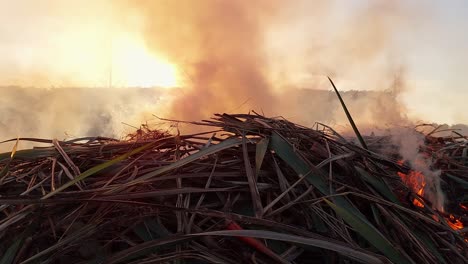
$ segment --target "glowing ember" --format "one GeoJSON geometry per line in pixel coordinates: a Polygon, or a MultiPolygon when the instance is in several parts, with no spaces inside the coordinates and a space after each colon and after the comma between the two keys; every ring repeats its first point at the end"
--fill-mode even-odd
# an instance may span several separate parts
{"type": "Polygon", "coordinates": [[[457,219],[452,215],[451,214],[448,220],[447,218],[447,222],[450,227],[455,230],[459,230],[463,228],[464,228],[464,226],[462,222],[458,219],[457,219]]]}
{"type": "Polygon", "coordinates": [[[460,204],[460,206],[463,210],[468,211],[468,206],[463,204],[460,204]]]}

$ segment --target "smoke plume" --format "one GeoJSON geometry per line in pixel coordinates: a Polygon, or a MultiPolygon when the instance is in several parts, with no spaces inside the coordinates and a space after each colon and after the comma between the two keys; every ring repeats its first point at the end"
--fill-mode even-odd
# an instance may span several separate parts
{"type": "Polygon", "coordinates": [[[307,90],[298,91],[297,88],[329,90],[331,86],[325,81],[327,75],[332,75],[341,90],[367,90],[388,91],[383,95],[365,96],[361,99],[358,92],[351,96],[350,107],[358,119],[365,122],[364,126],[380,122],[386,125],[402,122],[404,110],[397,97],[404,88],[404,61],[394,54],[400,53],[394,42],[394,33],[409,23],[405,8],[397,3],[385,1],[373,1],[365,7],[356,8],[355,13],[338,21],[330,20],[339,11],[333,2],[315,0],[313,5],[308,1],[224,1],[218,0],[196,1],[163,1],[149,1],[127,2],[128,6],[141,15],[144,27],[143,35],[148,46],[164,56],[177,65],[185,80],[184,89],[171,100],[171,117],[188,120],[197,120],[208,117],[215,112],[226,112],[256,110],[269,115],[282,115],[307,124],[317,121],[325,121],[342,124],[344,116],[337,106],[335,99],[307,97],[307,90]],[[306,103],[309,98],[315,103],[306,103]],[[363,76],[363,70],[370,73],[363,76]]]}
{"type": "Polygon", "coordinates": [[[444,210],[444,195],[441,189],[440,180],[440,170],[435,170],[431,167],[433,163],[431,158],[424,154],[421,150],[425,148],[424,134],[416,131],[412,128],[401,128],[394,128],[391,133],[393,143],[399,147],[399,152],[404,161],[408,161],[411,166],[412,170],[421,172],[424,177],[418,180],[425,180],[424,184],[420,182],[419,185],[424,187],[424,197],[432,203],[433,208],[443,212],[444,210]]]}
{"type": "MultiPolygon", "coordinates": [[[[8,87],[3,87],[3,92],[0,98],[0,135],[2,140],[20,137],[69,139],[86,136],[102,136],[123,138],[127,132],[133,132],[135,129],[121,123],[126,122],[134,126],[139,126],[139,120],[144,120],[142,112],[154,110],[154,105],[159,103],[162,92],[154,89],[116,89],[110,90],[102,88],[97,89],[83,88],[51,89],[8,87]]],[[[1,144],[0,149],[3,152],[11,150],[11,145],[1,144]]],[[[25,142],[20,142],[20,148],[31,147],[25,142]]]]}
{"type": "Polygon", "coordinates": [[[280,1],[221,1],[217,0],[199,1],[144,1],[132,2],[141,12],[145,19],[145,28],[144,35],[149,47],[163,54],[179,67],[185,76],[187,85],[186,89],[172,101],[172,113],[175,117],[189,120],[207,118],[214,112],[223,112],[239,110],[243,102],[248,101],[248,105],[268,112],[275,107],[276,99],[271,92],[271,85],[266,76],[266,56],[264,48],[264,33],[268,24],[280,7],[280,1]]]}
{"type": "Polygon", "coordinates": [[[396,36],[410,28],[415,29],[426,9],[420,7],[418,15],[414,14],[410,5],[403,2],[382,0],[351,4],[338,1],[276,0],[245,1],[241,0],[184,0],[100,1],[70,2],[51,0],[42,1],[37,8],[27,1],[18,0],[2,13],[5,20],[0,27],[1,47],[5,50],[0,65],[0,85],[14,77],[19,80],[15,84],[46,87],[55,86],[108,86],[108,48],[113,36],[123,33],[143,39],[147,49],[177,66],[182,81],[177,89],[163,92],[145,98],[142,94],[152,92],[108,90],[75,90],[47,92],[33,88],[19,91],[7,88],[2,90],[2,138],[19,136],[62,137],[65,132],[74,136],[96,134],[121,137],[122,122],[138,125],[147,121],[152,114],[175,119],[194,120],[209,118],[214,112],[244,112],[255,110],[270,116],[280,115],[308,126],[318,121],[347,130],[347,120],[326,79],[327,74],[332,77],[340,90],[358,126],[366,133],[378,126],[389,127],[408,123],[404,107],[400,102],[401,93],[407,90],[407,69],[404,50],[398,43],[396,36]],[[8,25],[17,25],[24,30],[18,31],[8,25]]]}

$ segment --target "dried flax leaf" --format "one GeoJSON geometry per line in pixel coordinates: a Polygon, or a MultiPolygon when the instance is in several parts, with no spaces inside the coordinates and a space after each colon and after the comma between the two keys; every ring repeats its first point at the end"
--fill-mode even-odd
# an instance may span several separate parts
{"type": "Polygon", "coordinates": [[[11,244],[9,248],[4,252],[2,257],[0,260],[0,264],[11,264],[15,263],[15,259],[17,258],[17,253],[19,253],[27,238],[30,237],[33,232],[37,227],[39,223],[38,219],[35,219],[20,235],[16,236],[13,244],[11,244]]]}
{"type": "MultiPolygon", "coordinates": [[[[275,169],[276,174],[278,178],[279,187],[281,191],[281,192],[285,192],[289,187],[290,185],[284,174],[281,170],[276,159],[275,160],[274,155],[272,158],[274,163],[275,169]]],[[[285,198],[286,201],[290,202],[291,200],[289,192],[287,192],[284,198],[285,198]]],[[[293,192],[292,196],[295,196],[293,192]]]]}
{"type": "MultiPolygon", "coordinates": [[[[243,114],[230,115],[224,114],[217,117],[207,125],[219,127],[222,134],[219,138],[207,134],[179,136],[177,140],[169,135],[157,139],[149,137],[141,141],[115,141],[92,139],[88,142],[58,142],[63,150],[84,173],[152,142],[155,144],[131,158],[125,158],[82,179],[83,189],[69,188],[47,199],[42,199],[41,190],[51,190],[53,181],[60,182],[60,172],[51,174],[51,157],[63,158],[54,146],[25,151],[18,150],[10,167],[9,174],[0,185],[6,196],[0,197],[0,230],[0,247],[4,252],[15,243],[16,236],[25,230],[31,218],[42,210],[48,214],[40,222],[40,230],[35,231],[35,239],[43,241],[39,247],[31,243],[30,250],[23,250],[26,246],[21,246],[15,257],[20,262],[46,249],[36,260],[57,260],[72,252],[79,252],[81,241],[104,241],[103,250],[96,254],[93,263],[113,262],[132,263],[163,261],[183,261],[186,257],[208,262],[254,261],[267,264],[273,260],[258,252],[248,256],[244,255],[246,245],[232,239],[233,234],[211,234],[206,232],[226,232],[226,221],[235,221],[250,231],[273,232],[276,240],[267,239],[265,233],[252,235],[258,239],[266,239],[265,246],[290,261],[302,263],[312,259],[325,263],[349,262],[356,251],[364,254],[352,262],[397,261],[381,240],[386,240],[407,260],[422,263],[435,260],[441,263],[464,263],[467,250],[459,231],[454,231],[444,222],[443,215],[429,208],[415,209],[400,196],[399,190],[404,187],[398,178],[381,178],[380,174],[394,176],[401,167],[396,165],[393,159],[375,154],[348,142],[329,130],[318,131],[299,126],[281,118],[272,119],[257,115],[243,114]],[[95,223],[97,232],[86,233],[67,244],[59,244],[76,233],[77,223],[95,223]],[[260,201],[266,205],[262,218],[253,217],[251,190],[257,190],[260,201]],[[415,238],[403,242],[398,230],[410,230],[415,238]],[[324,248],[310,242],[301,244],[298,238],[325,241],[324,248]],[[390,218],[379,210],[378,204],[391,213],[390,218]],[[201,233],[195,237],[185,238],[191,233],[201,233]],[[397,196],[402,201],[396,204],[393,196],[397,196]],[[429,258],[426,252],[431,252],[437,257],[429,258]],[[282,235],[293,235],[297,238],[287,238],[282,235]],[[246,178],[245,171],[250,171],[250,177],[246,178]],[[334,205],[327,205],[325,197],[334,205]],[[440,217],[439,223],[432,218],[440,217]],[[333,170],[328,168],[333,162],[333,170]],[[399,222],[407,227],[401,228],[399,222]]],[[[451,186],[464,187],[457,179],[465,180],[461,143],[433,144],[434,149],[427,154],[445,157],[437,160],[451,169],[445,179],[451,186]]],[[[385,147],[385,141],[378,137],[364,138],[373,151],[380,145],[385,147]]],[[[0,154],[2,166],[8,162],[11,153],[0,154]]],[[[466,195],[461,191],[454,199],[460,203],[466,195]]],[[[77,256],[77,261],[86,262],[90,261],[77,256]]]]}
{"type": "Polygon", "coordinates": [[[24,239],[25,239],[24,235],[20,235],[15,239],[13,244],[11,244],[9,248],[4,252],[2,257],[0,260],[0,264],[13,264],[16,257],[17,252],[19,251],[24,239]]]}
{"type": "Polygon", "coordinates": [[[256,156],[255,162],[256,166],[255,175],[257,179],[263,162],[265,155],[268,149],[269,142],[269,138],[267,137],[263,138],[256,144],[256,156]]]}
{"type": "Polygon", "coordinates": [[[27,259],[22,262],[22,264],[33,263],[31,262],[36,261],[40,259],[50,253],[69,244],[79,241],[83,238],[89,235],[92,233],[97,231],[95,226],[91,225],[89,225],[80,229],[75,232],[70,234],[66,237],[52,246],[49,247],[39,252],[27,259]]]}
{"type": "Polygon", "coordinates": [[[8,161],[5,165],[4,167],[0,172],[0,183],[2,182],[5,176],[7,176],[9,169],[11,163],[17,151],[17,149],[19,142],[19,137],[18,137],[14,145],[12,150],[8,161]]]}
{"type": "Polygon", "coordinates": [[[287,189],[278,196],[263,209],[263,212],[268,211],[285,196],[294,188],[304,180],[307,176],[307,174],[300,177],[300,178],[287,189]]]}
{"type": "Polygon", "coordinates": [[[332,85],[335,91],[348,119],[359,141],[362,147],[367,150],[368,148],[356,125],[352,117],[347,108],[345,103],[333,82],[330,77],[327,77],[332,85]]]}
{"type": "Polygon", "coordinates": [[[180,235],[173,235],[168,237],[157,239],[145,242],[130,247],[117,253],[112,255],[106,259],[105,263],[111,264],[122,263],[128,263],[128,261],[136,256],[139,256],[142,252],[150,250],[160,248],[158,247],[169,245],[174,246],[178,244],[187,242],[194,239],[195,237],[186,236],[180,235]]]}
{"type": "Polygon", "coordinates": [[[439,261],[434,258],[436,251],[429,251],[430,247],[424,244],[424,240],[419,237],[409,228],[407,224],[394,214],[387,210],[381,205],[377,204],[377,207],[387,220],[392,222],[394,227],[396,227],[399,231],[399,235],[406,237],[405,241],[410,240],[414,242],[412,244],[418,247],[416,251],[418,255],[419,254],[424,254],[427,262],[432,261],[432,263],[439,263],[439,261]]]}
{"type": "Polygon", "coordinates": [[[10,158],[13,159],[14,155],[15,156],[19,143],[19,137],[18,137],[15,143],[11,152],[10,158]]]}
{"type": "Polygon", "coordinates": [[[382,179],[370,174],[363,169],[357,166],[353,166],[359,174],[363,179],[365,181],[372,185],[381,195],[390,201],[396,204],[401,205],[400,201],[398,199],[395,195],[389,188],[388,186],[382,179]]]}
{"type": "Polygon", "coordinates": [[[157,142],[150,142],[125,154],[122,155],[114,159],[98,165],[84,172],[77,177],[56,189],[56,190],[49,193],[42,197],[41,199],[47,199],[71,186],[84,179],[95,174],[96,173],[125,159],[131,156],[147,149],[154,145],[157,142]]]}
{"type": "MultiPolygon", "coordinates": [[[[306,179],[325,196],[331,195],[329,187],[325,182],[324,178],[319,174],[315,174],[316,170],[314,172],[312,167],[297,153],[292,146],[277,133],[273,132],[270,143],[270,148],[274,150],[277,155],[293,168],[296,173],[300,176],[303,175],[307,175],[306,179]],[[309,173],[312,171],[314,173],[309,173]]],[[[364,221],[370,225],[365,216],[361,212],[345,198],[341,196],[334,197],[334,202],[340,205],[347,210],[351,211],[358,216],[364,221]]]]}
{"type": "Polygon", "coordinates": [[[57,139],[53,139],[53,144],[54,146],[63,158],[74,173],[75,174],[74,177],[76,177],[81,174],[80,169],[75,164],[69,156],[60,145],[57,139]]]}
{"type": "Polygon", "coordinates": [[[141,182],[160,175],[188,164],[197,160],[203,157],[214,154],[225,149],[231,148],[242,144],[242,139],[236,138],[232,138],[224,141],[218,144],[209,146],[209,147],[199,151],[191,155],[169,165],[162,168],[146,174],[139,177],[135,182],[141,182]]]}
{"type": "Polygon", "coordinates": [[[361,217],[355,215],[351,212],[342,207],[335,204],[331,202],[326,199],[323,200],[341,217],[351,226],[363,237],[372,245],[384,254],[390,260],[395,263],[413,263],[413,261],[404,257],[397,249],[395,249],[391,242],[386,239],[376,228],[362,220],[361,217]]]}
{"type": "Polygon", "coordinates": [[[323,240],[316,238],[310,238],[287,234],[262,230],[230,230],[228,231],[216,231],[194,234],[191,236],[226,236],[247,237],[260,238],[264,239],[284,241],[296,244],[300,246],[317,247],[337,252],[337,253],[352,259],[363,263],[376,264],[389,263],[388,261],[381,257],[364,252],[358,249],[323,240]]]}
{"type": "Polygon", "coordinates": [[[242,139],[242,145],[244,162],[247,180],[248,180],[252,203],[253,208],[256,217],[261,218],[263,214],[263,208],[262,203],[257,185],[257,181],[256,181],[248,155],[247,147],[246,143],[246,139],[245,134],[242,139]]]}

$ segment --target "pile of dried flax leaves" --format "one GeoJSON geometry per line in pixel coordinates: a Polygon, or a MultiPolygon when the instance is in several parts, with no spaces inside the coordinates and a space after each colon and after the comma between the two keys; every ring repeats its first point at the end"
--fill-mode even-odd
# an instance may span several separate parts
{"type": "MultiPolygon", "coordinates": [[[[1,263],[276,263],[468,263],[468,244],[465,240],[466,229],[455,230],[450,225],[446,214],[433,210],[428,202],[411,191],[401,180],[397,173],[408,173],[410,168],[397,162],[398,158],[380,155],[349,142],[325,126],[320,130],[303,127],[280,118],[269,118],[256,114],[223,115],[195,124],[212,126],[216,131],[193,135],[175,135],[149,130],[127,141],[119,141],[103,138],[87,138],[65,142],[30,139],[23,140],[49,142],[51,146],[0,154],[0,241],[1,263]],[[425,206],[413,206],[414,198],[425,206]]],[[[441,155],[438,162],[450,173],[449,181],[463,189],[468,180],[467,158],[460,155],[441,155]]],[[[449,147],[463,149],[455,142],[434,143],[436,153],[456,153],[449,147]]],[[[458,211],[459,221],[466,221],[466,211],[458,211]]],[[[467,197],[451,197],[461,203],[467,202],[467,197]]]]}

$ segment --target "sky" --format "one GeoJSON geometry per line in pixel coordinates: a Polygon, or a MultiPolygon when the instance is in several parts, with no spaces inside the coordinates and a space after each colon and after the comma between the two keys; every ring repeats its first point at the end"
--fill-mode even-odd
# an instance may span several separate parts
{"type": "Polygon", "coordinates": [[[414,30],[400,36],[406,57],[410,87],[404,99],[416,115],[432,117],[437,120],[453,123],[468,123],[468,113],[464,108],[468,99],[468,90],[466,70],[468,65],[468,35],[465,29],[468,24],[468,18],[465,14],[468,10],[468,2],[455,0],[451,1],[438,1],[432,0],[427,3],[429,11],[423,21],[423,25],[414,30]],[[448,114],[444,115],[446,109],[448,114]]]}
{"type": "MultiPolygon", "coordinates": [[[[378,10],[376,16],[381,18],[386,17],[388,25],[376,28],[376,32],[368,31],[364,28],[354,30],[354,33],[363,34],[362,39],[368,38],[368,42],[357,42],[363,49],[372,50],[372,46],[378,47],[376,53],[369,58],[364,54],[352,59],[347,58],[348,54],[353,53],[355,48],[353,43],[345,44],[336,44],[332,41],[340,41],[340,37],[329,37],[356,26],[349,22],[358,19],[362,11],[377,1],[352,0],[348,1],[334,1],[333,11],[328,13],[319,27],[309,24],[317,22],[306,15],[296,18],[297,22],[284,30],[290,35],[281,41],[289,41],[288,45],[295,47],[287,50],[286,61],[291,58],[296,73],[308,68],[307,62],[301,62],[297,60],[310,43],[304,35],[311,28],[320,30],[311,33],[325,40],[322,49],[314,55],[321,61],[332,61],[326,68],[331,72],[337,69],[336,83],[340,89],[371,90],[383,89],[380,81],[383,75],[392,75],[402,70],[405,85],[402,89],[400,98],[407,108],[408,115],[415,120],[440,122],[441,123],[468,123],[468,112],[463,108],[468,98],[468,78],[465,72],[468,67],[468,34],[466,30],[468,5],[468,1],[441,1],[435,0],[413,1],[387,1],[398,4],[378,10]],[[380,39],[384,44],[375,39],[381,29],[385,30],[380,39]],[[348,69],[340,72],[341,67],[348,69]],[[298,56],[291,56],[296,51],[298,56]],[[320,54],[324,50],[325,57],[320,54]]],[[[304,86],[314,82],[315,75],[306,69],[301,76],[295,80],[304,86]]],[[[367,25],[377,21],[372,17],[363,23],[367,25]]],[[[307,8],[312,1],[306,1],[305,13],[309,12],[307,8]]],[[[310,65],[317,63],[312,57],[310,65]]],[[[327,74],[317,71],[318,75],[327,74]]],[[[285,42],[278,45],[284,46],[285,42]]]]}
{"type": "MultiPolygon", "coordinates": [[[[262,36],[252,36],[255,40],[246,39],[235,44],[247,43],[244,50],[252,49],[247,44],[262,46],[255,50],[255,57],[261,54],[262,70],[274,92],[282,92],[286,89],[331,89],[324,76],[331,76],[341,90],[381,90],[396,89],[399,98],[406,108],[408,116],[412,119],[451,124],[468,123],[468,113],[465,106],[468,99],[468,75],[464,73],[468,67],[467,1],[418,0],[412,1],[352,0],[318,1],[295,0],[291,1],[278,1],[278,9],[268,3],[249,6],[238,11],[246,14],[246,28],[251,19],[261,25],[254,33],[262,36]],[[396,79],[402,82],[397,88],[393,87],[396,79]]],[[[185,43],[187,54],[183,50],[171,51],[167,35],[173,31],[183,34],[185,29],[195,30],[185,23],[208,21],[212,25],[220,20],[197,16],[191,17],[191,12],[209,13],[210,0],[176,0],[166,11],[173,12],[166,17],[158,11],[165,1],[85,0],[81,1],[63,0],[0,0],[0,86],[17,85],[21,86],[54,87],[84,86],[102,88],[130,86],[189,86],[193,84],[189,66],[199,62],[201,57],[188,54],[194,52],[211,55],[195,45],[205,45],[210,35],[202,42],[190,35],[185,43]],[[151,20],[173,21],[170,27],[163,27],[151,20]],[[188,18],[177,18],[180,13],[188,18]]],[[[219,45],[228,48],[213,53],[212,60],[237,50],[218,40],[219,45]]],[[[228,61],[220,60],[227,66],[228,61]]]]}

